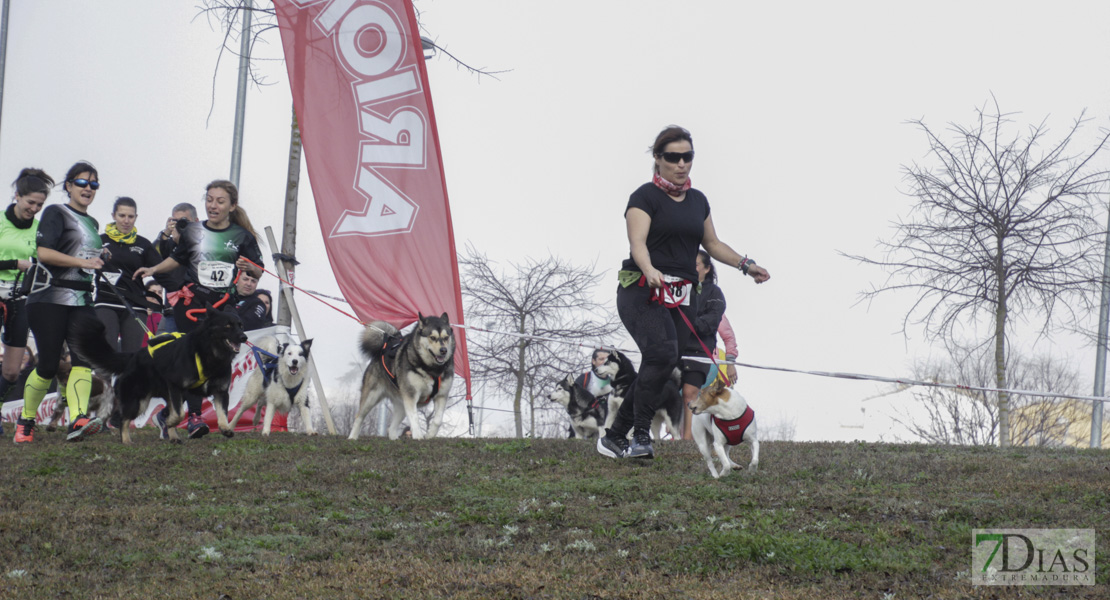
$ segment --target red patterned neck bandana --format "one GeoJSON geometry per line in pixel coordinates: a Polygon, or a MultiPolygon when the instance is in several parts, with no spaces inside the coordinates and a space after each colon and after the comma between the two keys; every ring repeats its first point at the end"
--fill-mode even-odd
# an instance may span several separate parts
{"type": "Polygon", "coordinates": [[[679,197],[687,190],[691,188],[692,184],[692,180],[688,177],[683,185],[679,186],[663,178],[658,173],[654,173],[652,183],[664,191],[669,195],[673,197],[679,197]]]}

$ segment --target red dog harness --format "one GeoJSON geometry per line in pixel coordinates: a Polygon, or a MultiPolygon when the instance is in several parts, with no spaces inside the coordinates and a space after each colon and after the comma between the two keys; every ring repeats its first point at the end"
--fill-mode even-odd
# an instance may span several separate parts
{"type": "Polygon", "coordinates": [[[727,441],[727,445],[732,446],[740,445],[744,434],[754,418],[754,410],[749,406],[739,418],[731,420],[721,420],[714,416],[711,420],[725,436],[727,441]]]}

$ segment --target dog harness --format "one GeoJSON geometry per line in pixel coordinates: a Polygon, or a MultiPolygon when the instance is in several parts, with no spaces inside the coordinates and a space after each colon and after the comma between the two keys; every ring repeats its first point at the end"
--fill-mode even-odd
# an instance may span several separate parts
{"type": "Polygon", "coordinates": [[[739,418],[731,420],[721,420],[714,416],[711,420],[721,432],[725,435],[727,445],[732,446],[740,445],[744,434],[754,418],[754,410],[749,406],[739,418]]]}
{"type": "MultiPolygon", "coordinates": [[[[399,389],[397,378],[395,374],[389,369],[387,358],[391,361],[395,358],[403,341],[403,336],[399,335],[391,335],[383,344],[382,349],[381,360],[383,368],[394,386],[399,389]]],[[[436,377],[434,381],[431,392],[427,398],[418,401],[417,405],[423,405],[428,403],[431,399],[435,397],[439,390],[441,382],[441,377],[436,377]]]]}
{"type": "MultiPolygon", "coordinates": [[[[155,351],[168,345],[187,335],[180,332],[170,332],[155,337],[149,340],[147,350],[153,359],[155,351]]],[[[194,354],[195,364],[197,370],[198,380],[195,384],[191,385],[189,389],[194,389],[200,387],[206,383],[208,379],[204,372],[199,354],[194,354]]]]}
{"type": "MultiPolygon", "coordinates": [[[[589,406],[587,410],[595,409],[600,407],[602,398],[608,397],[608,394],[596,396],[589,406]]],[[[591,370],[584,373],[583,384],[583,388],[589,392],[589,383],[592,376],[594,375],[591,370]]],[[[600,381],[604,381],[606,385],[610,385],[610,380],[599,379],[600,381]]]]}
{"type": "Polygon", "coordinates": [[[252,344],[249,346],[255,359],[256,363],[263,374],[264,387],[268,386],[272,380],[280,357],[263,350],[252,344]]]}
{"type": "MultiPolygon", "coordinates": [[[[255,358],[257,364],[263,375],[263,387],[266,388],[276,379],[275,376],[280,357],[263,350],[253,345],[250,346],[255,358]]],[[[285,390],[289,396],[290,401],[292,402],[304,383],[304,379],[293,388],[284,387],[285,390]]]]}

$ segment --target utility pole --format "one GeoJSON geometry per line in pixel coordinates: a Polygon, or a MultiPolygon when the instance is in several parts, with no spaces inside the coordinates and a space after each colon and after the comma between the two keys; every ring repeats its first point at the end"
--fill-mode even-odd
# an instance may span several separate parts
{"type": "Polygon", "coordinates": [[[3,91],[4,89],[4,75],[5,71],[8,30],[10,0],[3,0],[0,10],[0,122],[2,122],[3,91]]]}
{"type": "Polygon", "coordinates": [[[249,72],[251,31],[251,19],[253,8],[253,0],[246,0],[243,9],[243,21],[240,44],[239,68],[231,163],[229,179],[236,187],[240,187],[240,178],[247,86],[247,81],[249,72]]]}
{"type": "MultiPolygon", "coordinates": [[[[297,209],[301,160],[302,142],[296,115],[294,109],[292,118],[291,133],[287,179],[287,189],[285,201],[281,251],[282,256],[293,258],[296,254],[296,235],[297,209]]],[[[286,286],[282,281],[279,285],[279,295],[282,299],[279,305],[277,324],[290,326],[292,316],[289,303],[285,301],[286,296],[280,290],[286,286]]],[[[282,261],[290,283],[294,283],[294,271],[296,263],[292,260],[282,261]]],[[[289,293],[291,298],[294,291],[291,287],[289,293]]]]}
{"type": "MultiPolygon", "coordinates": [[[[1103,397],[1106,375],[1106,359],[1108,336],[1108,310],[1110,310],[1110,221],[1107,230],[1105,244],[1103,278],[1099,314],[1093,396],[1103,397]]],[[[1093,404],[1092,410],[1090,448],[1101,448],[1103,412],[1103,402],[1095,400],[1093,404]]]]}

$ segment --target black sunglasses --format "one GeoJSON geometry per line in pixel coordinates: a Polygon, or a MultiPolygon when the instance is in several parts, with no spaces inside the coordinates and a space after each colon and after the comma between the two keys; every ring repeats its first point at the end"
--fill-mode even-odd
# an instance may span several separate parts
{"type": "Polygon", "coordinates": [[[100,184],[98,181],[81,178],[69,180],[70,182],[77,186],[82,188],[89,187],[93,190],[98,190],[100,184]]]}
{"type": "Polygon", "coordinates": [[[662,152],[660,156],[668,163],[677,164],[682,160],[689,164],[694,158],[694,150],[682,153],[674,152],[662,152]]]}

